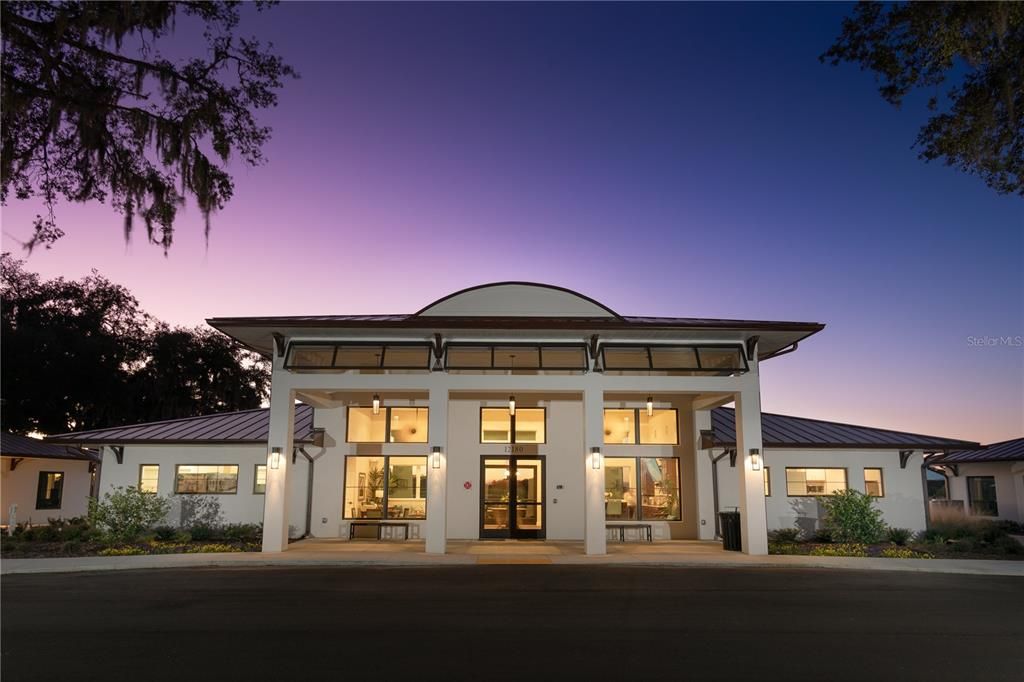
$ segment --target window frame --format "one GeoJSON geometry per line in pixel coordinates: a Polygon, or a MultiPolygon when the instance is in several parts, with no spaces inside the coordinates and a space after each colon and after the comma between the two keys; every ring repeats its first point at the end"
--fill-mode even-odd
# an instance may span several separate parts
{"type": "Polygon", "coordinates": [[[427,518],[429,490],[429,475],[430,455],[402,454],[389,455],[379,454],[367,455],[349,454],[344,456],[344,468],[342,498],[342,521],[380,522],[403,521],[425,521],[427,518]],[[424,462],[424,467],[427,471],[423,497],[418,499],[424,499],[424,507],[423,516],[414,518],[402,517],[392,518],[387,515],[390,495],[388,482],[390,478],[390,461],[391,457],[404,458],[422,458],[424,462]],[[348,511],[345,503],[349,487],[348,474],[348,461],[351,458],[383,459],[384,478],[382,508],[382,516],[378,519],[372,519],[355,516],[348,516],[348,511]]]}
{"type": "Polygon", "coordinates": [[[764,476],[764,497],[772,497],[772,485],[770,475],[770,466],[764,466],[763,468],[764,476]]]}
{"type": "Polygon", "coordinates": [[[634,416],[634,443],[612,443],[602,440],[602,445],[623,445],[628,447],[633,445],[648,446],[663,446],[674,447],[680,445],[680,431],[679,412],[678,408],[673,407],[663,408],[654,408],[653,412],[666,411],[670,411],[674,412],[674,419],[676,427],[676,434],[675,441],[671,443],[645,443],[640,441],[640,415],[641,411],[646,411],[645,407],[634,408],[626,407],[604,407],[602,411],[602,432],[604,427],[604,412],[611,410],[617,410],[622,411],[629,410],[633,410],[634,416]]]}
{"type": "Polygon", "coordinates": [[[967,476],[966,486],[967,484],[968,509],[971,516],[981,516],[987,518],[999,518],[998,501],[998,493],[996,483],[996,476],[992,475],[982,475],[980,476],[967,476]],[[994,498],[991,502],[993,506],[994,514],[986,514],[980,513],[975,510],[975,500],[972,494],[972,487],[971,482],[975,479],[991,479],[994,498]]]}
{"type": "Polygon", "coordinates": [[[290,342],[286,351],[284,369],[292,371],[353,370],[431,370],[435,346],[430,342],[407,341],[384,342],[360,341],[343,342],[339,341],[317,341],[308,340],[290,342]],[[376,366],[370,365],[338,365],[338,353],[340,348],[372,348],[381,347],[381,356],[376,366]],[[332,361],[330,365],[293,365],[292,360],[292,348],[313,347],[333,347],[332,361]],[[412,347],[421,348],[427,350],[427,361],[425,365],[400,365],[390,366],[386,364],[387,353],[389,348],[410,348],[412,347]]]}
{"type": "Polygon", "coordinates": [[[511,371],[517,370],[532,371],[574,371],[584,373],[590,370],[589,351],[586,345],[582,343],[558,342],[537,344],[527,343],[453,342],[445,344],[443,351],[443,366],[445,371],[486,371],[490,370],[511,371]],[[516,348],[537,351],[538,361],[537,366],[514,367],[510,365],[495,365],[495,349],[516,348]],[[486,366],[451,366],[449,359],[449,351],[453,349],[482,349],[487,347],[490,351],[490,364],[486,366]],[[552,365],[546,366],[544,360],[544,348],[553,349],[577,349],[583,353],[583,366],[552,365]]]}
{"type": "Polygon", "coordinates": [[[787,497],[808,497],[812,498],[827,497],[833,494],[828,492],[820,493],[807,493],[794,495],[789,493],[789,481],[788,472],[791,470],[806,470],[811,469],[834,470],[842,470],[844,473],[844,490],[849,489],[849,474],[848,467],[800,466],[785,467],[786,475],[785,481],[787,497]]]}
{"type": "Polygon", "coordinates": [[[864,494],[877,499],[886,498],[886,488],[883,467],[864,467],[864,472],[865,476],[864,483],[864,494]],[[878,482],[880,487],[880,495],[873,495],[868,492],[866,473],[871,470],[878,471],[879,478],[878,482]]]}
{"type": "Polygon", "coordinates": [[[543,445],[547,444],[548,427],[547,412],[547,407],[521,406],[516,404],[516,412],[518,413],[520,409],[539,410],[543,411],[544,433],[544,440],[525,443],[517,443],[516,438],[516,414],[510,415],[510,440],[500,442],[483,440],[483,410],[496,410],[505,409],[507,412],[507,407],[488,406],[480,405],[478,413],[478,432],[479,444],[484,445],[543,445]]]}
{"type": "Polygon", "coordinates": [[[262,492],[257,490],[258,480],[258,472],[260,468],[269,469],[265,462],[258,462],[254,464],[254,470],[252,494],[257,495],[266,495],[266,487],[268,480],[268,473],[265,473],[264,478],[264,489],[262,492]]]}
{"type": "Polygon", "coordinates": [[[160,465],[157,463],[139,463],[138,487],[139,491],[148,494],[159,494],[159,473],[160,465]],[[156,481],[157,489],[154,491],[142,491],[142,476],[143,470],[147,467],[157,467],[157,473],[156,481]]]}
{"type": "Polygon", "coordinates": [[[183,464],[175,464],[173,494],[176,495],[238,495],[238,480],[240,476],[240,466],[235,464],[185,463],[183,464]],[[194,492],[188,491],[182,492],[178,490],[179,480],[179,469],[184,466],[206,467],[235,467],[235,490],[230,492],[216,491],[218,492],[194,492]]]}
{"type": "Polygon", "coordinates": [[[601,371],[644,372],[695,372],[703,374],[719,374],[724,373],[749,372],[749,363],[747,359],[745,347],[741,344],[655,344],[605,343],[600,345],[599,354],[601,371]],[[651,350],[676,350],[683,349],[692,350],[697,367],[689,368],[661,368],[655,367],[651,350]],[[608,368],[605,349],[629,349],[646,351],[647,359],[647,367],[608,368]],[[737,352],[742,365],[730,368],[706,368],[702,367],[701,349],[716,350],[733,350],[737,352]]]}
{"type": "MultiPolygon", "coordinates": [[[[607,519],[607,507],[605,507],[605,523],[625,523],[662,521],[667,522],[683,522],[681,491],[682,487],[682,480],[681,457],[674,455],[667,456],[637,455],[628,456],[610,455],[605,459],[633,459],[636,473],[636,493],[637,499],[636,510],[636,519],[607,519]],[[645,519],[643,513],[642,471],[641,464],[642,459],[660,459],[675,460],[676,478],[677,514],[676,518],[659,518],[645,519]]],[[[602,495],[606,490],[607,468],[603,466],[605,481],[602,485],[602,495]]]]}
{"type": "Polygon", "coordinates": [[[35,506],[35,510],[61,510],[63,501],[63,487],[66,473],[62,471],[45,470],[38,473],[35,506]],[[46,487],[45,483],[46,477],[51,476],[59,476],[59,485],[56,486],[56,496],[55,504],[41,504],[47,499],[40,496],[46,487]]]}
{"type": "Polygon", "coordinates": [[[346,437],[345,442],[355,444],[366,444],[389,445],[393,444],[404,445],[416,445],[429,443],[429,406],[386,406],[382,404],[379,409],[385,412],[385,440],[381,441],[372,440],[368,441],[351,440],[349,439],[351,423],[350,416],[351,409],[372,409],[372,406],[360,405],[352,405],[346,406],[346,437]],[[421,409],[427,411],[427,423],[423,441],[391,441],[392,408],[401,409],[421,409]]]}

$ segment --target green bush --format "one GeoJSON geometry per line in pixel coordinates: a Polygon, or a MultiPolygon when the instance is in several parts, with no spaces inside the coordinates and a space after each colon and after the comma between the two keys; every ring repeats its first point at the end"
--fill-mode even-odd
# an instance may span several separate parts
{"type": "Polygon", "coordinates": [[[798,541],[801,534],[800,529],[794,528],[783,528],[768,532],[768,538],[770,542],[781,543],[793,543],[798,541]]]}
{"type": "Polygon", "coordinates": [[[207,543],[205,544],[193,545],[186,550],[188,553],[222,553],[235,552],[239,551],[238,547],[221,543],[207,543]]]}
{"type": "Polygon", "coordinates": [[[898,546],[904,546],[913,537],[913,533],[910,529],[890,527],[886,530],[885,537],[886,540],[898,546]]]}
{"type": "Polygon", "coordinates": [[[171,540],[176,543],[187,543],[191,542],[192,538],[191,534],[187,531],[179,530],[174,535],[171,540]]]}
{"type": "Polygon", "coordinates": [[[821,499],[826,512],[825,527],[829,530],[834,541],[842,543],[875,543],[884,535],[886,527],[882,519],[882,512],[875,506],[876,502],[875,498],[852,489],[846,489],[821,499]]]}
{"type": "Polygon", "coordinates": [[[1010,555],[1024,555],[1024,546],[1014,538],[1007,535],[1004,535],[990,544],[991,550],[996,553],[1010,555]]]}
{"type": "Polygon", "coordinates": [[[211,540],[215,537],[216,533],[215,529],[212,526],[198,524],[190,527],[188,530],[193,541],[198,541],[203,542],[211,540]]]}
{"type": "Polygon", "coordinates": [[[898,547],[892,547],[884,548],[880,555],[886,558],[908,558],[933,559],[935,556],[927,552],[916,551],[906,547],[898,547]]]}
{"type": "Polygon", "coordinates": [[[156,540],[163,541],[165,542],[174,540],[178,532],[178,529],[169,525],[160,525],[153,528],[153,533],[156,540]]]}
{"type": "Polygon", "coordinates": [[[55,542],[60,540],[60,530],[51,524],[44,526],[39,526],[33,529],[32,538],[34,541],[41,542],[55,542]]]}
{"type": "Polygon", "coordinates": [[[142,533],[163,520],[169,509],[169,501],[158,495],[140,492],[134,485],[129,487],[118,487],[111,493],[105,494],[102,501],[91,498],[89,502],[89,519],[93,526],[102,530],[118,541],[130,541],[139,537],[142,533]]]}
{"type": "Polygon", "coordinates": [[[23,541],[28,542],[32,542],[36,540],[38,529],[32,527],[22,528],[22,532],[17,536],[23,541]]]}
{"type": "Polygon", "coordinates": [[[105,548],[99,551],[97,555],[104,556],[119,556],[142,555],[147,553],[146,551],[138,547],[130,546],[124,547],[113,547],[105,548]]]}
{"type": "Polygon", "coordinates": [[[831,529],[824,527],[817,529],[811,539],[811,542],[818,543],[830,543],[834,541],[831,529]]]}
{"type": "Polygon", "coordinates": [[[68,540],[63,543],[61,547],[61,552],[64,554],[76,554],[80,552],[82,547],[82,543],[78,540],[68,540]]]}
{"type": "Polygon", "coordinates": [[[849,557],[868,557],[867,545],[859,543],[838,543],[838,544],[827,546],[819,546],[812,549],[810,553],[811,556],[826,556],[849,557]]]}
{"type": "Polygon", "coordinates": [[[219,529],[218,536],[223,540],[244,541],[246,540],[255,541],[262,539],[262,529],[260,525],[256,524],[249,524],[239,523],[237,524],[228,524],[219,529]]]}
{"type": "Polygon", "coordinates": [[[805,553],[800,545],[795,543],[769,542],[769,554],[774,555],[797,555],[805,553]]]}

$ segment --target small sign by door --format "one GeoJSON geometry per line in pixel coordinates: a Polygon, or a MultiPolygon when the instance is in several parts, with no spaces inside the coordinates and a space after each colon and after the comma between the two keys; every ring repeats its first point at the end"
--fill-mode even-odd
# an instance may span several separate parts
{"type": "Polygon", "coordinates": [[[471,481],[465,481],[463,485],[464,485],[464,489],[469,490],[473,487],[471,481]]]}

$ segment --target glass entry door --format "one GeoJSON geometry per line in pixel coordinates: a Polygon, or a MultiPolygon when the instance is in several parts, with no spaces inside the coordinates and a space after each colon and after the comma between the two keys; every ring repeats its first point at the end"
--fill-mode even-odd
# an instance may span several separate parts
{"type": "Polygon", "coordinates": [[[481,462],[480,538],[544,538],[544,457],[534,455],[501,457],[483,456],[481,462]]]}

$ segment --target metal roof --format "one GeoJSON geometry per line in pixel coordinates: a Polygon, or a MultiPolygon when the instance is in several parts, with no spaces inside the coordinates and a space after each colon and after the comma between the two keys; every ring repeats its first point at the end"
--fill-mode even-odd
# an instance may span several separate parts
{"type": "Polygon", "coordinates": [[[100,455],[75,447],[71,447],[49,443],[40,439],[4,432],[0,436],[0,455],[11,457],[28,457],[52,459],[64,459],[98,461],[100,455]]]}
{"type": "MultiPolygon", "coordinates": [[[[974,449],[981,447],[978,443],[883,429],[768,413],[762,413],[762,441],[764,447],[784,448],[805,448],[814,447],[847,448],[918,449],[929,450],[974,449]]],[[[732,408],[717,408],[712,411],[712,427],[715,433],[715,441],[722,445],[736,445],[735,412],[732,408]]]]}
{"type": "Polygon", "coordinates": [[[1008,461],[1024,461],[1024,437],[990,444],[979,450],[964,450],[956,451],[930,458],[928,463],[956,463],[979,462],[1008,461]]]}
{"type": "MultiPolygon", "coordinates": [[[[236,412],[222,413],[118,427],[55,435],[47,438],[50,443],[108,445],[189,443],[194,444],[248,444],[267,443],[269,436],[269,407],[236,412]]],[[[313,407],[305,404],[296,404],[295,409],[295,442],[306,443],[313,441],[313,407]]]]}

